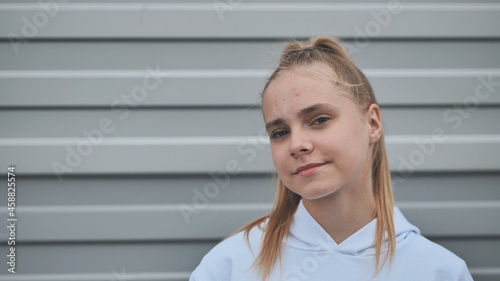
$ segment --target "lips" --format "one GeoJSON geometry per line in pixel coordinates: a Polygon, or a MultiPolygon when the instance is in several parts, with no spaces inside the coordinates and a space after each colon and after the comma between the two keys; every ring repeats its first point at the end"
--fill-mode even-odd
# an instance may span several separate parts
{"type": "Polygon", "coordinates": [[[314,174],[318,169],[327,164],[328,163],[311,163],[299,167],[292,173],[294,174],[302,176],[308,176],[314,174]]]}

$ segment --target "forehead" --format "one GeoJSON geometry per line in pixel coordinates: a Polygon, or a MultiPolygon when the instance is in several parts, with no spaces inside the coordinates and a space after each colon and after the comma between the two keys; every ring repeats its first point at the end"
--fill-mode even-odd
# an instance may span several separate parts
{"type": "Polygon", "coordinates": [[[302,109],[318,103],[329,104],[338,107],[345,107],[348,102],[353,103],[345,90],[336,86],[332,80],[327,77],[323,77],[315,71],[297,69],[287,70],[283,72],[270,83],[265,92],[263,98],[263,111],[265,120],[276,118],[285,118],[290,115],[294,115],[302,109]]]}

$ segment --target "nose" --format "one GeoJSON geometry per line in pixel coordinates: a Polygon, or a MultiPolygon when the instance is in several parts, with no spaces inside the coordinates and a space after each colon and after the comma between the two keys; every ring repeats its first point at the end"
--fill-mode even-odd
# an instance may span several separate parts
{"type": "Polygon", "coordinates": [[[295,131],[290,133],[289,144],[290,155],[294,158],[298,158],[301,155],[308,154],[312,152],[313,148],[313,146],[308,134],[304,132],[295,130],[297,131],[295,131]]]}

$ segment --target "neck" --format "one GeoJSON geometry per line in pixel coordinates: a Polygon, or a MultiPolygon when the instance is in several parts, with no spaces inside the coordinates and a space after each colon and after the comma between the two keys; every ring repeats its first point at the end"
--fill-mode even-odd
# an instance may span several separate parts
{"type": "Polygon", "coordinates": [[[313,218],[322,226],[337,244],[339,244],[371,221],[375,218],[375,203],[373,194],[371,180],[367,184],[359,186],[345,186],[328,196],[318,199],[311,200],[307,199],[303,199],[304,205],[313,218]]]}

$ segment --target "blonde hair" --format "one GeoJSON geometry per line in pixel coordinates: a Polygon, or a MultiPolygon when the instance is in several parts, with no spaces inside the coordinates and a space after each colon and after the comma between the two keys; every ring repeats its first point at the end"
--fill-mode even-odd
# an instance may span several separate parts
{"type": "MultiPolygon", "coordinates": [[[[327,37],[316,37],[304,42],[296,41],[290,42],[283,51],[280,60],[279,65],[267,80],[262,95],[263,96],[268,86],[284,71],[299,67],[308,67],[315,63],[321,63],[328,66],[333,70],[333,76],[327,74],[336,85],[346,90],[357,104],[366,110],[372,104],[377,103],[372,89],[366,77],[356,66],[340,42],[335,39],[327,37]]],[[[268,279],[278,259],[281,267],[281,257],[282,243],[288,236],[293,216],[302,197],[293,192],[284,185],[282,181],[278,179],[275,202],[271,213],[255,220],[238,230],[237,232],[244,231],[248,243],[250,230],[256,226],[261,227],[261,223],[267,221],[259,254],[253,265],[257,268],[264,280],[268,279]]],[[[392,262],[395,249],[395,232],[393,220],[393,198],[391,180],[383,134],[378,142],[374,145],[371,172],[373,187],[373,193],[375,201],[375,215],[377,219],[376,234],[374,240],[376,252],[375,261],[376,275],[388,258],[392,262]],[[383,251],[383,246],[385,239],[389,240],[386,246],[387,251],[382,264],[380,258],[383,251]]],[[[324,72],[319,75],[325,76],[324,72]]]]}

